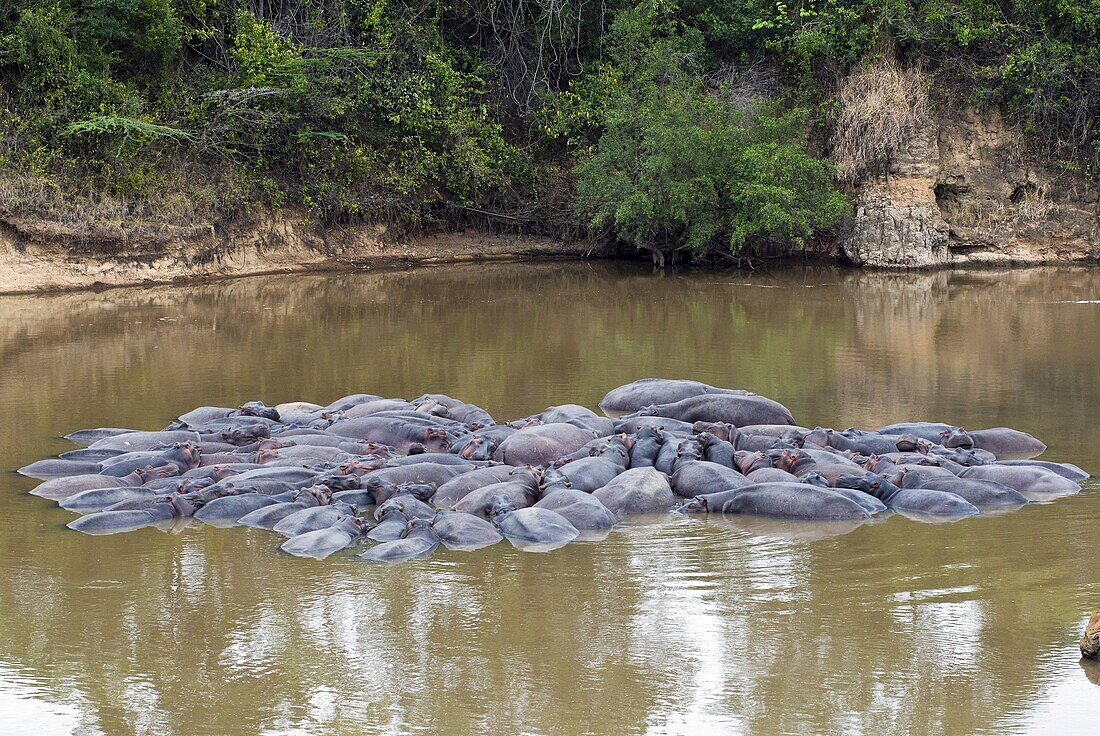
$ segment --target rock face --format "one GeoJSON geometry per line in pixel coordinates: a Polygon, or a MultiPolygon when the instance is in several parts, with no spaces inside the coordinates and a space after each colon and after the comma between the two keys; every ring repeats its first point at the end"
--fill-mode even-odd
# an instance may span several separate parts
{"type": "Polygon", "coordinates": [[[968,109],[938,118],[938,125],[914,137],[906,149],[897,153],[883,176],[865,182],[854,191],[855,217],[840,243],[845,256],[856,264],[881,267],[916,268],[973,263],[1008,264],[1100,259],[1100,187],[1050,171],[1032,167],[1021,161],[1022,136],[994,110],[968,109]]]}

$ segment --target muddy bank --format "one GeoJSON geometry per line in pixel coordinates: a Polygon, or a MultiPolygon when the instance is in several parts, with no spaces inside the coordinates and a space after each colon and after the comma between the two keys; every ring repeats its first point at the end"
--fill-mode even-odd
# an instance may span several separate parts
{"type": "Polygon", "coordinates": [[[384,227],[368,225],[324,228],[295,213],[264,213],[220,228],[206,223],[191,227],[161,226],[134,229],[126,232],[98,233],[74,229],[53,222],[0,219],[0,293],[24,293],[97,287],[207,280],[270,273],[393,267],[416,264],[491,260],[596,257],[608,255],[606,247],[583,241],[563,241],[540,237],[499,235],[467,231],[392,237],[384,227]]]}

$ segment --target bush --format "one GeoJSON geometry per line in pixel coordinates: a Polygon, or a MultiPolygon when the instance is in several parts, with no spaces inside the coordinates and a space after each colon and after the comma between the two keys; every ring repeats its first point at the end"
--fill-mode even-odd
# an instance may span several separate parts
{"type": "Polygon", "coordinates": [[[694,59],[692,39],[674,32],[662,38],[641,32],[647,22],[633,15],[611,29],[618,42],[617,58],[628,61],[643,74],[627,80],[607,110],[604,133],[579,167],[578,206],[595,227],[609,228],[617,237],[651,253],[660,265],[680,251],[695,259],[713,252],[739,253],[745,248],[769,244],[791,249],[801,248],[816,230],[833,226],[847,211],[847,203],[832,184],[832,166],[808,154],[804,142],[805,114],[797,110],[778,117],[766,114],[750,117],[724,104],[684,67],[694,59]]]}

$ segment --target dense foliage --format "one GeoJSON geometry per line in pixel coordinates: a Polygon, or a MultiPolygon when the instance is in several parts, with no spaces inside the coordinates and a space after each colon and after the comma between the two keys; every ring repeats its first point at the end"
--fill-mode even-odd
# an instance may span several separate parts
{"type": "Polygon", "coordinates": [[[249,202],[302,206],[328,221],[354,218],[400,225],[437,221],[494,221],[567,233],[580,221],[631,244],[659,251],[732,252],[769,243],[797,247],[837,222],[844,212],[824,139],[835,118],[836,91],[848,72],[886,54],[935,76],[932,88],[967,103],[1000,105],[1017,118],[1041,154],[1087,176],[1098,176],[1100,87],[1100,0],[810,0],[788,5],[785,0],[560,0],[552,4],[523,0],[300,0],[294,3],[220,0],[9,0],[0,14],[0,94],[4,99],[0,205],[7,210],[71,204],[82,198],[123,203],[121,211],[187,219],[177,203],[191,196],[208,215],[225,215],[249,202]]]}

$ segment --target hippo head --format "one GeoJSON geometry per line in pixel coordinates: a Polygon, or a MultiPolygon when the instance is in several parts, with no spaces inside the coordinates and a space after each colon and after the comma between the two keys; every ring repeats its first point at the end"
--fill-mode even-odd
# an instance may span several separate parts
{"type": "Polygon", "coordinates": [[[697,436],[683,441],[677,446],[676,456],[680,461],[689,460],[701,460],[703,456],[703,440],[697,436]]]}
{"type": "Polygon", "coordinates": [[[275,421],[279,421],[279,413],[274,407],[268,407],[259,401],[252,401],[241,405],[236,413],[241,416],[252,416],[259,417],[275,421]]]}
{"type": "Polygon", "coordinates": [[[869,474],[863,475],[843,475],[837,478],[836,483],[836,487],[861,491],[873,495],[879,486],[878,479],[869,474]]]}
{"type": "Polygon", "coordinates": [[[785,432],[780,436],[779,441],[788,443],[792,446],[798,448],[804,447],[806,439],[809,433],[799,430],[793,429],[785,432]]]}
{"type": "Polygon", "coordinates": [[[268,425],[258,423],[239,427],[229,430],[223,431],[221,435],[223,440],[227,443],[237,446],[241,446],[252,443],[259,439],[270,437],[270,430],[268,425]]]}
{"type": "Polygon", "coordinates": [[[468,460],[490,460],[497,448],[497,444],[484,437],[476,436],[471,436],[457,455],[468,460]]]}
{"type": "Polygon", "coordinates": [[[361,477],[353,473],[341,474],[338,470],[326,473],[316,479],[315,483],[315,487],[325,488],[331,492],[358,489],[361,485],[361,477]]]}
{"type": "Polygon", "coordinates": [[[912,435],[905,435],[900,438],[896,444],[898,450],[902,452],[916,452],[926,456],[933,448],[934,444],[922,438],[912,435]]]}
{"type": "Polygon", "coordinates": [[[825,488],[829,488],[830,487],[828,482],[824,476],[817,472],[811,472],[802,478],[802,482],[808,485],[825,488]]]}
{"type": "Polygon", "coordinates": [[[392,517],[395,518],[399,517],[405,519],[404,509],[401,496],[393,496],[377,506],[373,517],[378,521],[382,521],[392,517]]]}
{"type": "Polygon", "coordinates": [[[396,486],[398,496],[404,495],[408,495],[422,501],[426,501],[432,497],[436,490],[436,486],[428,483],[410,482],[402,482],[396,486]]]}
{"type": "Polygon", "coordinates": [[[424,430],[424,435],[422,443],[424,451],[429,452],[448,452],[452,443],[448,435],[448,429],[432,427],[424,430]]]}
{"type": "Polygon", "coordinates": [[[185,518],[193,516],[196,510],[204,504],[201,499],[197,497],[191,497],[178,494],[171,494],[164,500],[172,506],[174,516],[185,518]]]}
{"type": "Polygon", "coordinates": [[[279,459],[282,457],[278,449],[274,448],[268,449],[261,449],[256,452],[256,462],[259,464],[265,464],[279,459]]]}
{"type": "Polygon", "coordinates": [[[940,444],[945,447],[950,448],[957,448],[972,449],[974,445],[973,437],[963,429],[958,427],[951,427],[940,432],[940,444]]]}
{"type": "Polygon", "coordinates": [[[431,540],[438,541],[438,536],[432,523],[433,519],[419,518],[413,518],[408,521],[401,535],[402,539],[413,538],[426,538],[431,540]]]}
{"type": "Polygon", "coordinates": [[[131,474],[141,481],[137,484],[144,484],[152,480],[173,477],[179,474],[179,468],[173,464],[169,463],[155,466],[151,465],[147,465],[143,468],[137,469],[131,474]]]}
{"type": "Polygon", "coordinates": [[[703,496],[697,496],[687,500],[674,510],[677,513],[683,514],[692,513],[708,513],[708,504],[707,499],[703,496]]]}
{"type": "Polygon", "coordinates": [[[215,482],[238,474],[238,471],[221,465],[213,465],[208,477],[215,482]]]}
{"type": "Polygon", "coordinates": [[[362,536],[367,531],[367,525],[365,521],[354,515],[354,509],[352,512],[341,515],[330,528],[340,530],[346,532],[354,537],[362,536]]]}
{"type": "Polygon", "coordinates": [[[771,460],[761,451],[750,453],[736,453],[735,458],[739,470],[746,476],[753,471],[759,469],[772,467],[771,460]]]}
{"type": "Polygon", "coordinates": [[[804,435],[803,440],[803,446],[808,443],[822,447],[832,447],[834,430],[819,427],[804,435]]]}
{"type": "Polygon", "coordinates": [[[169,454],[173,459],[185,469],[188,470],[198,467],[201,463],[201,456],[200,449],[194,444],[190,442],[175,443],[169,454]]]}
{"type": "Polygon", "coordinates": [[[490,500],[488,507],[488,517],[495,522],[498,518],[506,514],[517,510],[515,503],[503,496],[496,496],[490,500]]]}

